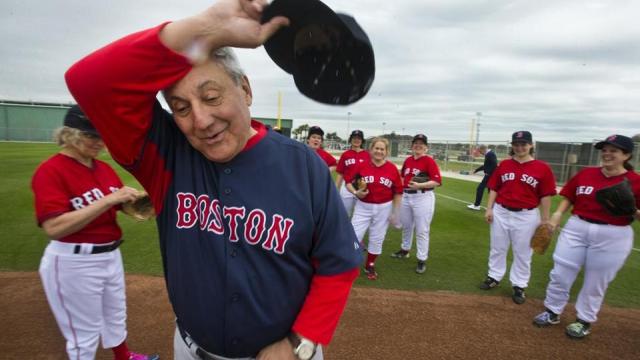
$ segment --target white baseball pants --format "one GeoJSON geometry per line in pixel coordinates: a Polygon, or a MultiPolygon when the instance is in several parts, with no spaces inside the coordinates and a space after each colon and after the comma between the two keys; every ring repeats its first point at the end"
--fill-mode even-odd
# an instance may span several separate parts
{"type": "Polygon", "coordinates": [[[124,274],[120,249],[100,254],[72,254],[75,245],[52,240],[47,247],[41,261],[39,271],[47,299],[58,325],[66,341],[66,348],[69,359],[78,360],[94,360],[99,339],[102,339],[103,348],[112,348],[122,343],[126,338],[126,302],[124,274]]]}
{"type": "Polygon", "coordinates": [[[513,261],[510,272],[510,281],[513,286],[517,286],[523,288],[527,288],[531,272],[531,262],[532,250],[530,246],[530,241],[537,227],[540,223],[540,217],[538,209],[524,210],[518,212],[510,211],[496,203],[493,208],[493,220],[490,226],[490,239],[489,270],[488,275],[500,282],[506,272],[507,264],[507,253],[511,244],[513,255],[513,261]]]}
{"type": "Polygon", "coordinates": [[[400,210],[400,218],[402,225],[402,238],[401,249],[408,251],[411,249],[415,226],[417,254],[417,260],[426,261],[428,257],[430,224],[433,218],[435,206],[435,195],[433,191],[427,191],[425,192],[418,192],[414,194],[404,193],[402,199],[400,210]]]}
{"type": "Polygon", "coordinates": [[[584,278],[583,285],[577,297],[576,308],[578,318],[587,322],[595,322],[603,301],[608,286],[622,267],[630,253],[633,245],[633,231],[631,226],[620,226],[589,223],[573,215],[565,225],[559,236],[553,256],[554,266],[549,276],[550,280],[547,289],[544,304],[547,308],[557,314],[561,314],[570,297],[570,290],[580,270],[584,266],[584,278]]]}
{"type": "Polygon", "coordinates": [[[379,204],[366,203],[362,201],[357,201],[354,210],[353,216],[351,222],[359,242],[362,243],[365,233],[369,228],[369,238],[367,250],[370,254],[380,255],[382,251],[382,247],[389,223],[389,219],[392,209],[392,201],[379,204]]]}
{"type": "Polygon", "coordinates": [[[357,197],[347,190],[346,186],[346,182],[345,184],[344,182],[340,189],[340,196],[341,198],[348,215],[351,216],[352,213],[356,202],[358,200],[357,197]]]}
{"type": "MultiPolygon", "coordinates": [[[[174,335],[174,360],[202,360],[196,353],[198,346],[190,337],[183,339],[177,326],[174,335]]],[[[230,358],[208,353],[207,353],[212,359],[219,360],[252,360],[256,359],[247,357],[243,358],[230,358]]],[[[318,344],[315,355],[310,360],[323,360],[323,355],[322,346],[318,344]]]]}

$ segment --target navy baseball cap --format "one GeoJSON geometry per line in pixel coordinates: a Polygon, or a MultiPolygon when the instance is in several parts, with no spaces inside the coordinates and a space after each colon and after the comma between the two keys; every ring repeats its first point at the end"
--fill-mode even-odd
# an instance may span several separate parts
{"type": "Polygon", "coordinates": [[[322,103],[336,105],[347,105],[357,101],[367,94],[375,78],[375,63],[373,49],[369,38],[353,17],[335,12],[319,0],[275,0],[263,11],[262,22],[266,22],[276,16],[286,16],[290,21],[289,26],[280,28],[264,45],[268,54],[274,62],[286,72],[293,75],[296,86],[303,95],[322,103]]]}
{"type": "Polygon", "coordinates": [[[512,134],[512,139],[511,143],[523,142],[527,143],[532,144],[532,134],[528,131],[517,131],[512,134]]]}
{"type": "Polygon", "coordinates": [[[629,137],[621,135],[612,135],[606,138],[606,139],[595,144],[594,147],[599,150],[603,148],[603,146],[608,144],[616,147],[628,153],[633,152],[634,146],[633,140],[629,137]]]}
{"type": "Polygon", "coordinates": [[[311,137],[311,135],[315,135],[313,134],[319,135],[322,137],[324,137],[324,131],[318,126],[311,126],[308,131],[308,134],[307,139],[311,137]]]}
{"type": "Polygon", "coordinates": [[[85,115],[78,105],[73,105],[67,112],[64,119],[63,125],[72,128],[77,129],[83,132],[96,136],[100,136],[100,135],[93,125],[85,115]]]}
{"type": "Polygon", "coordinates": [[[414,136],[412,140],[412,144],[416,142],[417,141],[421,141],[425,143],[423,144],[428,144],[427,137],[426,135],[422,134],[418,134],[414,136]]]}
{"type": "Polygon", "coordinates": [[[350,135],[349,140],[350,140],[355,137],[360,137],[358,138],[364,139],[364,136],[363,131],[359,130],[353,130],[350,135]]]}

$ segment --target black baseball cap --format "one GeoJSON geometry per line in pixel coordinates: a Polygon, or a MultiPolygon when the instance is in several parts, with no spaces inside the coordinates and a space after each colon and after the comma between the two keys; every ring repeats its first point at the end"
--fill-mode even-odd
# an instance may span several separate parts
{"type": "Polygon", "coordinates": [[[307,139],[311,137],[311,135],[315,135],[313,134],[319,135],[322,137],[324,137],[324,131],[318,126],[311,126],[308,131],[308,134],[307,139]]]}
{"type": "Polygon", "coordinates": [[[80,130],[80,131],[96,136],[100,136],[100,135],[93,125],[85,115],[78,105],[74,105],[70,108],[69,108],[65,116],[63,124],[64,126],[80,130]]]}
{"type": "Polygon", "coordinates": [[[286,16],[290,21],[289,26],[280,28],[274,35],[265,42],[264,46],[271,59],[286,72],[293,75],[296,86],[303,95],[322,103],[336,105],[347,105],[357,101],[367,94],[375,78],[375,63],[373,49],[369,38],[353,17],[335,12],[319,0],[275,0],[263,11],[262,22],[266,22],[276,16],[286,16]]]}
{"type": "Polygon", "coordinates": [[[604,140],[597,143],[593,146],[598,150],[602,149],[604,145],[609,144],[614,146],[628,153],[633,152],[634,146],[633,140],[629,137],[621,135],[611,135],[604,140]]]}
{"type": "Polygon", "coordinates": [[[416,142],[417,141],[421,141],[425,143],[423,144],[428,144],[427,137],[426,135],[422,134],[418,134],[414,136],[412,140],[412,144],[416,142]]]}
{"type": "Polygon", "coordinates": [[[364,136],[363,131],[359,130],[353,130],[350,135],[349,137],[349,141],[351,141],[351,139],[355,137],[360,137],[358,138],[364,139],[364,136]]]}
{"type": "Polygon", "coordinates": [[[511,143],[522,142],[532,144],[532,134],[528,131],[517,131],[512,134],[512,139],[511,143]]]}

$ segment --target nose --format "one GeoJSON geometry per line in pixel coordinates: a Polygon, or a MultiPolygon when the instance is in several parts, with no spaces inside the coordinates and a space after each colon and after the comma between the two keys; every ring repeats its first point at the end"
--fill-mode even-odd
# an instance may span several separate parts
{"type": "Polygon", "coordinates": [[[193,121],[194,127],[198,130],[205,130],[212,125],[215,121],[214,117],[207,111],[205,106],[199,105],[193,105],[192,109],[193,121]]]}

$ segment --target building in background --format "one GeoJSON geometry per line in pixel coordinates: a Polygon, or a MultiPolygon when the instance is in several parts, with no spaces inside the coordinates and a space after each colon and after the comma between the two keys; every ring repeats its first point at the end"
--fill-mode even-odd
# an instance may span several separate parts
{"type": "MultiPolygon", "coordinates": [[[[7,141],[18,141],[51,142],[53,135],[53,131],[61,125],[68,108],[74,104],[70,103],[53,103],[26,101],[18,101],[0,100],[0,140],[7,141]]],[[[280,125],[283,135],[290,137],[293,121],[292,119],[280,119],[280,125]]],[[[274,127],[278,125],[278,120],[274,118],[263,118],[255,117],[253,118],[269,126],[274,127]]]]}

